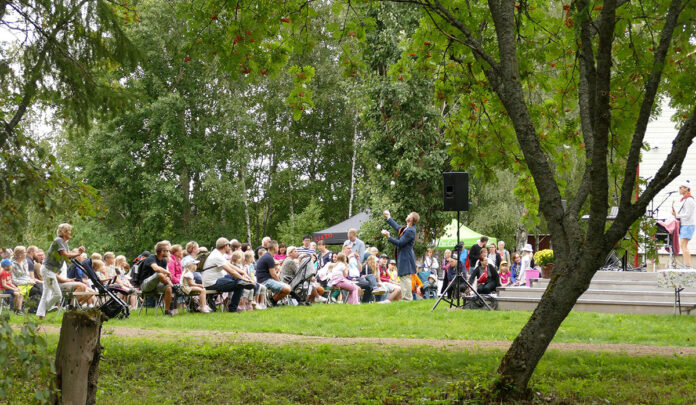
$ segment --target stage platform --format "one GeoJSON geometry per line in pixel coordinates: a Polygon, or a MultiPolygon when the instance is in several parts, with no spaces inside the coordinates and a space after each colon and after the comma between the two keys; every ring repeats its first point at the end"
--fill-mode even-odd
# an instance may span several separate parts
{"type": "MultiPolygon", "coordinates": [[[[675,296],[674,289],[658,287],[657,272],[624,272],[600,271],[595,274],[589,288],[578,300],[573,309],[575,311],[613,313],[654,314],[674,314],[675,296]]],[[[548,285],[550,279],[532,279],[531,287],[499,287],[497,292],[500,310],[533,310],[537,305],[548,285]]],[[[682,313],[686,314],[689,309],[696,307],[696,288],[686,288],[680,292],[681,298],[682,313]]],[[[692,310],[690,315],[696,315],[696,310],[692,310]]]]}

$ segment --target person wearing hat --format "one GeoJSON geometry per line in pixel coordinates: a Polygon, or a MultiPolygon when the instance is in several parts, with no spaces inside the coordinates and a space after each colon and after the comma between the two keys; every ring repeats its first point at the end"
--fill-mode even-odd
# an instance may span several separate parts
{"type": "Polygon", "coordinates": [[[519,277],[517,277],[516,282],[517,285],[526,285],[526,271],[532,269],[531,265],[533,250],[532,245],[528,243],[523,247],[523,252],[520,263],[520,270],[519,277]]]}
{"type": "Polygon", "coordinates": [[[680,205],[678,210],[675,209],[673,204],[672,213],[680,222],[679,236],[680,240],[680,246],[685,267],[691,268],[691,255],[688,249],[688,244],[693,236],[696,225],[696,203],[690,192],[690,180],[685,180],[680,183],[679,192],[682,197],[680,201],[680,205]]]}
{"type": "Polygon", "coordinates": [[[197,268],[198,260],[192,259],[193,260],[188,260],[181,276],[181,291],[187,295],[198,294],[199,298],[199,304],[198,311],[204,313],[209,313],[213,311],[207,304],[206,290],[203,285],[195,282],[194,273],[197,268]]]}
{"type": "Polygon", "coordinates": [[[425,281],[422,289],[424,294],[424,299],[435,299],[437,295],[437,276],[432,273],[427,277],[427,280],[425,281]]]}
{"type": "Polygon", "coordinates": [[[14,304],[14,312],[19,315],[25,315],[22,310],[23,296],[19,288],[12,283],[12,277],[10,273],[10,269],[12,266],[12,262],[8,259],[3,259],[0,263],[1,268],[0,271],[0,292],[8,294],[13,298],[14,304]]]}
{"type": "Polygon", "coordinates": [[[392,219],[389,211],[385,209],[384,215],[390,225],[398,234],[398,238],[391,237],[389,232],[385,230],[381,232],[397,250],[397,265],[400,285],[403,293],[402,300],[411,301],[412,297],[408,292],[412,290],[410,275],[417,273],[414,249],[416,234],[416,225],[420,218],[418,212],[411,212],[406,218],[406,226],[402,227],[392,219]]]}

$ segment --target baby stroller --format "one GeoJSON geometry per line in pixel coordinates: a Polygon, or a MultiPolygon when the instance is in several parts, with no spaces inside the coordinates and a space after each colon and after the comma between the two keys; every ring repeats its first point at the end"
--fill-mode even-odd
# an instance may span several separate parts
{"type": "Polygon", "coordinates": [[[311,255],[306,257],[302,258],[297,272],[289,284],[291,288],[291,297],[295,299],[300,303],[305,303],[312,287],[311,282],[312,278],[316,276],[316,269],[315,265],[316,259],[315,255],[311,255]]]}
{"type": "Polygon", "coordinates": [[[129,315],[129,308],[127,304],[116,295],[116,293],[128,294],[128,292],[118,287],[108,287],[104,286],[97,276],[92,267],[92,263],[91,259],[86,259],[80,263],[77,259],[71,259],[71,263],[80,269],[91,281],[93,286],[98,291],[99,295],[108,297],[108,301],[100,305],[99,308],[109,319],[116,317],[121,318],[127,318],[129,315]]]}

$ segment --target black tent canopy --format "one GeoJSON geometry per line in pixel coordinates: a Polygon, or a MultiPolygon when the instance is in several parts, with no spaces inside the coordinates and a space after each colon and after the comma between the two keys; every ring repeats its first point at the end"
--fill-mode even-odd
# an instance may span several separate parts
{"type": "Polygon", "coordinates": [[[351,217],[346,220],[322,230],[313,233],[313,240],[316,242],[323,240],[328,245],[336,245],[343,244],[348,238],[348,230],[352,228],[359,230],[363,223],[369,220],[369,214],[362,212],[351,217]]]}

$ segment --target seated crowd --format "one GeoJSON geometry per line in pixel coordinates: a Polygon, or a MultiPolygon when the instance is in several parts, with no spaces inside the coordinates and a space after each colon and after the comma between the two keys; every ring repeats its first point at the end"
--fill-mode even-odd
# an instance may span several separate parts
{"type": "Polygon", "coordinates": [[[402,290],[395,261],[380,253],[376,247],[368,247],[358,238],[356,229],[350,230],[340,252],[332,252],[323,241],[313,242],[310,235],[304,235],[302,247],[287,246],[264,236],[260,247],[252,250],[251,245],[220,237],[210,251],[193,240],[184,246],[166,241],[157,242],[152,253],[145,251],[129,264],[126,257],[109,252],[87,256],[83,246],[70,250],[68,243],[73,229],[69,224],[61,224],[47,253],[35,246],[1,250],[0,291],[18,314],[23,314],[27,302],[32,302],[39,318],[62,305],[94,306],[97,302],[96,289],[82,266],[70,264],[72,258],[83,264],[88,260],[95,277],[135,309],[150,297],[162,302],[165,314],[174,316],[185,304],[190,310],[205,313],[216,311],[221,304],[230,312],[252,311],[283,304],[308,305],[327,302],[366,303],[388,303],[400,300],[433,299],[442,294],[458,272],[481,294],[493,294],[498,286],[524,285],[525,271],[531,269],[531,246],[526,245],[522,256],[508,253],[503,242],[487,246],[488,238],[484,237],[469,249],[446,250],[442,262],[433,257],[433,249],[428,249],[418,273],[410,276],[411,292],[402,290]]]}

